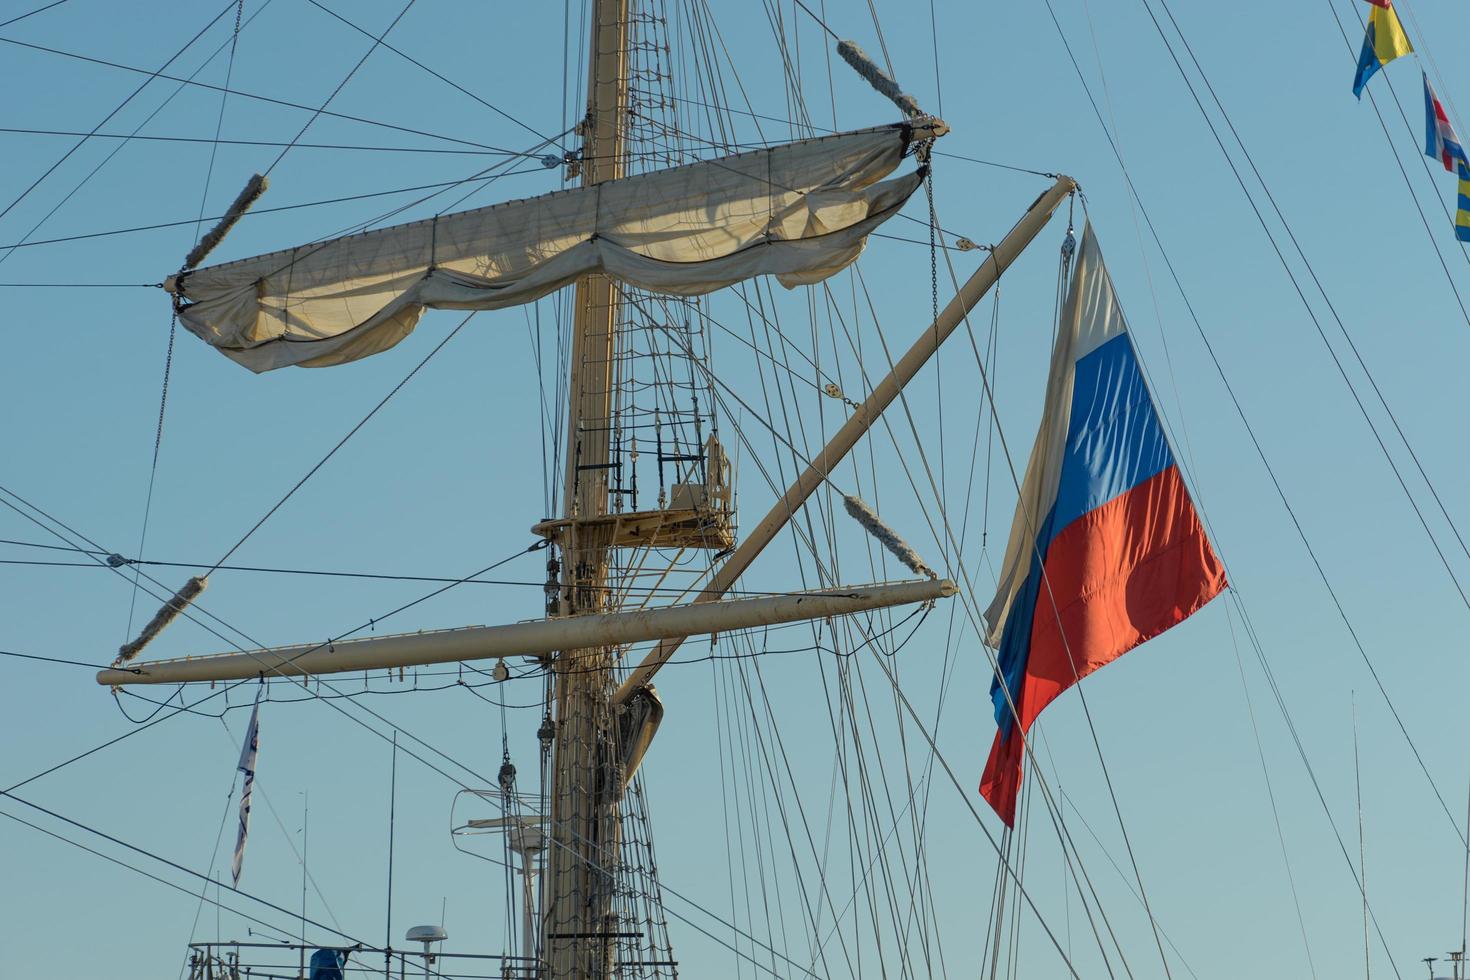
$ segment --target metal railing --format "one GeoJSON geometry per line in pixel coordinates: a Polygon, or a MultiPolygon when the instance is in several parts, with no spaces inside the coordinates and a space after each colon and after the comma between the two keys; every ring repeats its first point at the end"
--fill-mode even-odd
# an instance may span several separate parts
{"type": "Polygon", "coordinates": [[[312,973],[308,962],[316,949],[335,949],[347,956],[343,977],[379,977],[389,980],[538,980],[543,974],[533,957],[491,954],[440,953],[377,947],[355,946],[350,947],[284,942],[279,943],[227,941],[190,943],[188,980],[308,980],[312,973]]]}

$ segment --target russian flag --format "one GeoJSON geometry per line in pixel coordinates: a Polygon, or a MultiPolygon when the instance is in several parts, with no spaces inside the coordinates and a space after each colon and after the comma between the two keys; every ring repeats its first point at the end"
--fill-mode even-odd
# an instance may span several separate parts
{"type": "Polygon", "coordinates": [[[1001,572],[999,590],[986,615],[989,643],[998,650],[999,673],[990,690],[998,729],[979,790],[1007,825],[1013,825],[1026,732],[1044,707],[1081,678],[1190,616],[1227,586],[1224,571],[1203,530],[1160,423],[1090,225],[1084,231],[1059,324],[1040,430],[1030,457],[1001,572]]]}

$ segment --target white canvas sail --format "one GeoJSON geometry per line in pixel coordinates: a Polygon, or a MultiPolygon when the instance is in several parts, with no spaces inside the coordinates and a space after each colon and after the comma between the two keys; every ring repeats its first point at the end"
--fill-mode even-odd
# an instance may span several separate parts
{"type": "Polygon", "coordinates": [[[393,347],[413,330],[424,309],[497,309],[532,301],[587,274],[600,272],[644,289],[679,295],[700,295],[756,275],[771,274],[788,287],[820,281],[847,266],[861,253],[867,233],[900,209],[922,180],[919,172],[885,181],[913,139],[935,135],[920,124],[902,124],[812,139],[302,246],[181,274],[165,283],[181,300],[181,319],[188,329],[236,361],[257,372],[293,365],[316,367],[346,363],[393,347]]]}

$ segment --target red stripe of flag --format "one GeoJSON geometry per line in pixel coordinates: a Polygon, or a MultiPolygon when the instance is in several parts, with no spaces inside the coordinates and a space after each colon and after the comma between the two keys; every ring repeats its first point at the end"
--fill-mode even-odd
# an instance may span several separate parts
{"type": "Polygon", "coordinates": [[[1073,522],[1050,543],[1044,563],[1045,577],[1033,617],[1030,653],[1020,690],[1011,692],[1019,721],[1003,740],[998,732],[979,790],[1009,827],[1013,825],[1022,772],[1023,739],[1037,716],[1053,700],[1080,679],[1187,618],[1226,588],[1225,572],[1206,536],[1176,465],[1168,468],[1073,522]]]}

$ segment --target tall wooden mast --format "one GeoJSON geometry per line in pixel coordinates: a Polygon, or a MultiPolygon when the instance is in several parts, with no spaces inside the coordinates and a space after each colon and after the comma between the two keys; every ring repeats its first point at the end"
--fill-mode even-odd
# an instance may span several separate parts
{"type": "MultiPolygon", "coordinates": [[[[564,651],[556,658],[555,697],[556,714],[548,869],[543,904],[542,952],[550,977],[602,979],[611,973],[617,924],[612,900],[618,859],[620,774],[616,773],[615,731],[611,708],[611,649],[599,647],[564,651]]],[[[610,453],[620,301],[617,286],[607,277],[594,274],[576,283],[570,375],[564,504],[568,525],[561,538],[562,584],[559,614],[568,615],[605,611],[609,606],[607,580],[611,543],[610,528],[581,523],[608,513],[610,453]]],[[[593,0],[587,114],[583,122],[582,181],[589,186],[621,176],[627,96],[626,50],[628,0],[593,0]]]]}

